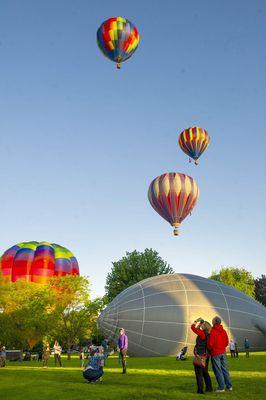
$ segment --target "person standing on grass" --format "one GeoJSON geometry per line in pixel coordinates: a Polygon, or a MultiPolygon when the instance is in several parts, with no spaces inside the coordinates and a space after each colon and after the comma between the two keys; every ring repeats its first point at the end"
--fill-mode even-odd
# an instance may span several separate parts
{"type": "Polygon", "coordinates": [[[6,365],[6,350],[5,346],[2,346],[0,349],[0,367],[5,367],[6,365]]]}
{"type": "Polygon", "coordinates": [[[123,327],[119,331],[118,346],[120,357],[121,355],[122,367],[123,371],[121,372],[124,374],[126,374],[126,358],[128,346],[128,338],[123,327]]]}
{"type": "Polygon", "coordinates": [[[62,348],[59,344],[57,340],[56,340],[54,344],[54,354],[55,366],[57,366],[57,362],[59,363],[60,367],[62,367],[61,358],[62,348]]]}
{"type": "Polygon", "coordinates": [[[203,320],[201,317],[195,320],[191,326],[192,331],[197,335],[196,342],[194,349],[194,356],[200,356],[204,357],[204,365],[199,365],[196,363],[194,363],[194,367],[197,384],[197,394],[204,394],[204,383],[205,381],[206,392],[212,392],[212,384],[210,376],[208,371],[209,357],[207,353],[207,338],[211,330],[211,326],[208,322],[203,320]]]}
{"type": "Polygon", "coordinates": [[[244,340],[244,346],[246,354],[246,357],[249,358],[250,344],[249,340],[246,338],[244,340]]]}
{"type": "Polygon", "coordinates": [[[79,356],[80,362],[80,367],[82,368],[84,367],[85,353],[84,348],[82,348],[81,347],[79,356]]]}
{"type": "Polygon", "coordinates": [[[45,344],[44,342],[42,356],[43,367],[48,367],[48,361],[50,357],[50,346],[48,342],[46,342],[45,344]]]}
{"type": "Polygon", "coordinates": [[[37,357],[37,361],[40,362],[42,361],[42,351],[40,350],[38,350],[37,357]]]}
{"type": "Polygon", "coordinates": [[[231,354],[231,358],[233,358],[234,356],[234,359],[236,355],[235,352],[235,343],[231,338],[229,345],[230,352],[231,354]]]}
{"type": "Polygon", "coordinates": [[[109,348],[108,344],[108,340],[107,338],[103,338],[105,339],[101,342],[101,346],[104,348],[104,352],[107,357],[108,355],[108,346],[109,348]]]}
{"type": "Polygon", "coordinates": [[[226,360],[226,348],[229,342],[227,332],[223,328],[221,324],[221,318],[217,316],[212,319],[212,327],[209,335],[207,341],[207,346],[211,356],[212,367],[218,384],[217,393],[224,392],[226,387],[227,390],[233,391],[232,386],[230,375],[227,367],[226,360]]]}
{"type": "Polygon", "coordinates": [[[238,345],[236,341],[235,343],[235,353],[237,359],[238,357],[238,345]]]}

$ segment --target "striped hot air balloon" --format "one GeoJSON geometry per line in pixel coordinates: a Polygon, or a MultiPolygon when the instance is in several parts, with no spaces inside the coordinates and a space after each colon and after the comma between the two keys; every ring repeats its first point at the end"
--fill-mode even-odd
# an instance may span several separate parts
{"type": "Polygon", "coordinates": [[[67,249],[59,245],[53,243],[32,241],[19,243],[5,251],[5,252],[0,259],[0,271],[3,277],[3,282],[14,282],[19,279],[26,280],[24,281],[46,284],[49,278],[55,276],[63,276],[68,274],[75,275],[79,275],[79,266],[77,261],[73,254],[67,249]]]}
{"type": "Polygon", "coordinates": [[[195,164],[198,165],[198,160],[201,155],[207,148],[210,142],[210,137],[208,133],[205,129],[198,127],[194,126],[184,130],[180,134],[178,140],[180,148],[191,158],[195,160],[195,164]]]}
{"type": "Polygon", "coordinates": [[[117,69],[121,68],[121,63],[130,58],[137,48],[139,43],[140,37],[137,29],[128,19],[121,17],[114,17],[110,18],[102,23],[97,32],[97,43],[100,49],[104,55],[112,61],[117,62],[117,69]]]}
{"type": "Polygon", "coordinates": [[[194,179],[191,177],[181,173],[171,172],[173,173],[166,173],[154,179],[151,183],[148,192],[148,198],[150,203],[157,213],[174,227],[174,235],[178,235],[178,228],[181,222],[189,215],[196,204],[199,194],[199,189],[194,179]]]}

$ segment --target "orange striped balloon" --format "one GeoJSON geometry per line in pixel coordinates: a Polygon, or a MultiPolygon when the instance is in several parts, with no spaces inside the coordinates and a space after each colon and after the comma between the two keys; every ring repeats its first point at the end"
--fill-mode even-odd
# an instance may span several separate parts
{"type": "Polygon", "coordinates": [[[187,175],[180,173],[173,172],[171,173],[166,173],[154,179],[149,186],[148,194],[148,198],[151,205],[157,213],[174,227],[174,234],[178,236],[178,228],[181,222],[190,214],[197,202],[199,195],[199,189],[194,179],[187,175]]]}
{"type": "Polygon", "coordinates": [[[194,126],[187,129],[180,133],[178,140],[180,148],[191,158],[195,160],[195,164],[198,165],[198,160],[202,153],[206,150],[209,145],[210,141],[210,137],[208,133],[205,129],[198,127],[194,126]]]}

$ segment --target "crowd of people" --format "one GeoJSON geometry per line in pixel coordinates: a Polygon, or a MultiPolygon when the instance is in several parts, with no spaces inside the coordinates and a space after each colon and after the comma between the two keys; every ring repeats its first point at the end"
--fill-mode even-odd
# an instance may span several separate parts
{"type": "Polygon", "coordinates": [[[238,358],[238,346],[236,342],[235,341],[231,339],[229,343],[229,347],[231,356],[231,358],[235,357],[238,358]]]}
{"type": "MultiPolygon", "coordinates": [[[[15,359],[12,354],[12,358],[8,358],[12,360],[26,361],[37,360],[42,362],[43,367],[47,367],[50,356],[54,354],[55,367],[56,365],[62,366],[61,358],[62,348],[56,340],[54,345],[51,349],[48,341],[43,344],[43,349],[38,351],[36,355],[32,355],[31,351],[28,348],[25,352],[23,357],[23,351],[14,350],[8,351],[12,353],[16,352],[16,356],[15,359]],[[17,353],[19,353],[19,356],[17,356],[17,353]]],[[[0,367],[4,367],[6,365],[7,353],[5,346],[1,346],[0,349],[0,367]]]]}
{"type": "MultiPolygon", "coordinates": [[[[202,394],[213,391],[213,387],[210,375],[208,370],[210,361],[216,379],[217,385],[216,393],[220,393],[233,390],[230,374],[228,370],[226,359],[226,349],[229,344],[229,346],[231,357],[238,357],[238,347],[236,342],[231,339],[229,343],[228,335],[221,323],[221,317],[215,316],[212,321],[212,325],[201,318],[196,319],[191,326],[192,331],[197,335],[196,342],[194,349],[194,356],[193,361],[197,387],[197,393],[202,394]]],[[[89,383],[102,382],[104,372],[104,368],[108,354],[107,338],[105,340],[106,346],[100,346],[96,349],[94,354],[90,357],[89,361],[83,372],[84,377],[89,383]]],[[[126,359],[128,347],[128,338],[123,327],[119,331],[118,345],[119,359],[122,365],[122,373],[126,375],[126,359]]],[[[181,360],[186,360],[187,347],[184,347],[177,356],[176,359],[181,360]]],[[[245,337],[244,345],[246,353],[246,357],[249,357],[249,351],[250,345],[249,340],[245,337]]]]}
{"type": "Polygon", "coordinates": [[[54,356],[54,360],[55,366],[59,365],[61,368],[62,366],[61,356],[62,352],[62,348],[57,340],[56,340],[51,350],[50,345],[48,341],[43,344],[43,348],[42,352],[39,352],[38,355],[38,360],[43,362],[42,363],[43,367],[46,368],[48,367],[48,362],[52,353],[54,356]]]}
{"type": "MultiPolygon", "coordinates": [[[[230,374],[228,370],[226,359],[226,349],[228,345],[230,352],[232,358],[238,358],[238,344],[232,339],[229,341],[227,333],[223,327],[219,316],[215,316],[212,321],[212,325],[200,317],[193,322],[190,329],[197,335],[193,355],[193,362],[196,380],[197,390],[198,395],[213,391],[213,387],[209,371],[209,363],[211,363],[217,384],[217,393],[233,390],[230,374]]],[[[80,348],[79,354],[80,366],[83,370],[83,375],[88,383],[102,382],[104,371],[104,367],[109,354],[113,354],[109,350],[108,338],[104,338],[100,346],[90,345],[85,353],[85,348],[80,348]],[[85,358],[89,359],[85,366],[85,358]]],[[[55,366],[62,366],[61,356],[62,348],[56,339],[51,349],[48,341],[44,343],[42,351],[38,352],[37,360],[42,362],[43,367],[47,367],[50,356],[53,354],[55,366]]],[[[126,359],[127,361],[128,339],[125,330],[121,327],[119,334],[117,345],[117,349],[119,356],[119,362],[122,366],[122,374],[126,374],[127,370],[126,359]]],[[[0,349],[0,367],[6,366],[6,350],[4,345],[0,349]]],[[[186,360],[187,346],[180,351],[176,357],[177,360],[186,360]]],[[[244,341],[244,348],[246,353],[246,357],[249,357],[250,343],[247,337],[244,341]]]]}
{"type": "MultiPolygon", "coordinates": [[[[83,375],[89,384],[90,383],[102,382],[104,372],[104,368],[108,355],[108,339],[106,338],[102,341],[101,346],[97,347],[93,353],[89,358],[89,361],[85,368],[84,367],[83,375]]],[[[119,336],[117,345],[117,349],[119,354],[119,363],[121,360],[122,368],[122,374],[126,374],[126,361],[128,345],[128,338],[123,327],[119,331],[119,336]]]]}

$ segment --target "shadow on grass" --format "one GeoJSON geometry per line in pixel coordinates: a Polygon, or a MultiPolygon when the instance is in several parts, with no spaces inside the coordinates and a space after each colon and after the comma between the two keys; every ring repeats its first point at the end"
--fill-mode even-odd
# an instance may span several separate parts
{"type": "MultiPolygon", "coordinates": [[[[5,399],[11,400],[19,398],[21,399],[36,400],[60,399],[65,400],[78,400],[87,397],[93,400],[99,400],[104,399],[108,400],[133,399],[163,399],[167,400],[178,399],[193,399],[197,398],[195,380],[193,371],[186,375],[158,374],[154,374],[150,371],[144,374],[136,371],[131,371],[126,375],[109,370],[104,376],[104,383],[91,385],[87,384],[83,378],[81,371],[71,369],[67,370],[58,370],[58,374],[54,374],[54,369],[44,371],[37,371],[34,373],[30,370],[19,371],[15,370],[11,373],[7,368],[6,373],[2,374],[2,378],[9,378],[2,381],[2,393],[5,394],[5,399]]],[[[265,375],[262,371],[259,376],[254,377],[247,374],[240,376],[241,371],[236,371],[239,376],[233,376],[234,392],[222,394],[218,395],[220,399],[231,397],[231,399],[263,399],[265,394],[266,387],[265,382],[265,375]]],[[[209,394],[203,397],[211,399],[216,399],[218,394],[209,394]]]]}
{"type": "MultiPolygon", "coordinates": [[[[82,375],[82,369],[78,367],[78,360],[66,362],[62,368],[51,366],[46,369],[33,363],[28,365],[8,364],[7,368],[0,369],[1,391],[1,399],[6,400],[82,400],[86,398],[93,400],[140,400],[144,399],[151,400],[159,399],[163,400],[182,399],[197,400],[195,376],[191,360],[183,363],[176,362],[174,358],[166,358],[137,359],[131,357],[128,361],[128,374],[122,376],[120,367],[115,359],[110,359],[105,370],[104,383],[91,385],[87,384],[82,375]]],[[[259,400],[265,398],[266,386],[265,356],[258,356],[248,360],[244,359],[228,360],[234,388],[233,393],[217,394],[208,394],[199,398],[218,399],[245,400],[254,399],[259,400]]],[[[215,380],[211,371],[212,380],[215,388],[215,380]]]]}

